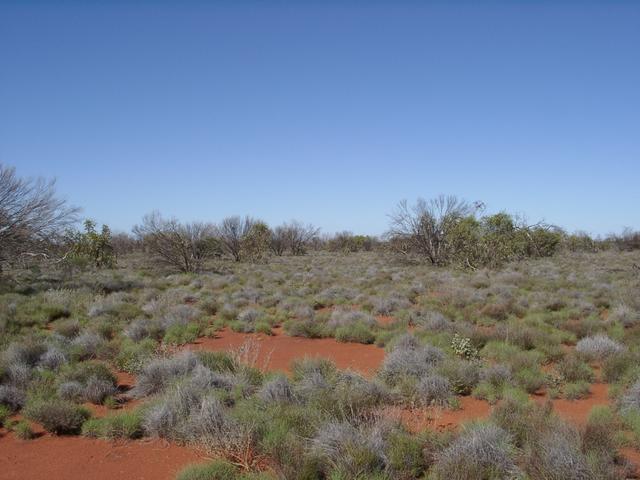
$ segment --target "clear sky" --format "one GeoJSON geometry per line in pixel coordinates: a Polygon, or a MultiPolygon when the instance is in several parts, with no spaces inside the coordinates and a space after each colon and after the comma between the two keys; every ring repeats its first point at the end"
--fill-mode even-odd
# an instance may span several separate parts
{"type": "Polygon", "coordinates": [[[0,162],[16,166],[20,174],[58,177],[59,191],[89,217],[126,230],[152,209],[187,220],[218,220],[229,214],[250,214],[274,224],[294,218],[314,223],[327,232],[346,229],[376,235],[387,229],[387,215],[399,200],[453,193],[472,201],[483,200],[492,211],[504,209],[574,229],[604,234],[629,226],[640,228],[640,2],[534,1],[436,2],[381,1],[129,2],[8,2],[0,0],[0,162]]]}

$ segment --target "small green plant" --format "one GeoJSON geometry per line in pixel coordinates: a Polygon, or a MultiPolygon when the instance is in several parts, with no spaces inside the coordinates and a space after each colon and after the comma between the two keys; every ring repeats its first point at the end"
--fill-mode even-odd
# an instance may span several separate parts
{"type": "Polygon", "coordinates": [[[120,413],[111,415],[98,419],[90,419],[85,422],[82,427],[82,434],[88,437],[114,439],[122,438],[133,439],[139,438],[143,435],[142,424],[143,416],[138,410],[120,413]]]}
{"type": "Polygon", "coordinates": [[[236,480],[238,473],[238,469],[230,463],[223,461],[215,461],[210,463],[201,465],[192,465],[188,466],[178,473],[176,480],[236,480]]]}
{"type": "Polygon", "coordinates": [[[0,427],[4,426],[9,417],[11,413],[10,409],[7,406],[0,404],[0,427]]]}
{"type": "Polygon", "coordinates": [[[24,440],[31,440],[36,436],[28,422],[24,420],[20,420],[12,426],[12,430],[19,439],[24,440]]]}
{"type": "Polygon", "coordinates": [[[268,335],[272,335],[273,333],[270,324],[264,321],[260,321],[256,323],[255,327],[255,331],[256,333],[260,333],[268,335]]]}
{"type": "Polygon", "coordinates": [[[179,324],[173,325],[168,328],[164,336],[163,341],[165,344],[176,345],[182,345],[194,342],[198,337],[200,330],[199,325],[192,323],[185,325],[179,324]]]}
{"type": "Polygon", "coordinates": [[[565,385],[564,390],[564,395],[567,399],[574,400],[578,399],[585,398],[589,395],[590,391],[590,383],[583,381],[579,381],[565,385]]]}

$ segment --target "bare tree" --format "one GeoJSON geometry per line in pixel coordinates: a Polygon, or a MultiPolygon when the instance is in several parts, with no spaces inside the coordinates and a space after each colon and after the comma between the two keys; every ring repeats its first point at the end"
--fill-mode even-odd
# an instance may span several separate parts
{"type": "Polygon", "coordinates": [[[287,247],[287,231],[285,226],[281,225],[274,228],[271,232],[270,244],[269,245],[271,250],[274,255],[279,256],[283,255],[287,247]]]}
{"type": "Polygon", "coordinates": [[[48,257],[50,248],[66,229],[76,222],[79,209],[68,205],[66,201],[57,197],[55,189],[55,180],[35,179],[25,179],[16,177],[15,168],[0,164],[0,272],[3,263],[10,262],[23,255],[48,257]]]}
{"type": "Polygon", "coordinates": [[[406,200],[401,201],[394,212],[390,216],[390,228],[387,234],[391,241],[392,246],[400,247],[403,254],[413,251],[425,256],[434,264],[438,265],[446,263],[449,253],[448,237],[451,231],[460,219],[473,213],[477,209],[482,208],[481,204],[470,205],[454,196],[441,195],[433,199],[426,201],[420,197],[414,206],[409,206],[406,200]]]}
{"type": "Polygon", "coordinates": [[[222,220],[218,229],[219,238],[226,252],[232,256],[236,262],[241,261],[243,246],[243,240],[248,235],[256,221],[252,218],[248,216],[242,218],[239,216],[231,216],[222,220]]]}
{"type": "Polygon", "coordinates": [[[217,254],[220,250],[215,227],[209,223],[195,222],[183,224],[176,219],[163,219],[159,212],[153,212],[143,217],[142,225],[136,225],[133,229],[134,233],[152,253],[156,254],[165,263],[184,272],[193,272],[201,269],[205,260],[217,254]]]}
{"type": "Polygon", "coordinates": [[[310,224],[305,225],[300,222],[294,220],[289,223],[283,225],[285,242],[293,255],[301,255],[305,253],[308,246],[318,235],[320,229],[310,224]]]}

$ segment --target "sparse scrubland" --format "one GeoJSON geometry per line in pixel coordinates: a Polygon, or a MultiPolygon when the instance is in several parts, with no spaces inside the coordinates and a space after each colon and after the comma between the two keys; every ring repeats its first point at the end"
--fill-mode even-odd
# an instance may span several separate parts
{"type": "Polygon", "coordinates": [[[475,207],[444,198],[412,208],[400,205],[389,236],[381,240],[344,233],[322,240],[316,228],[293,221],[275,229],[251,218],[230,217],[221,224],[185,224],[150,214],[136,230],[137,238],[112,234],[106,226],[99,234],[91,222],[82,231],[46,240],[18,231],[1,249],[3,264],[0,305],[0,451],[10,442],[39,442],[31,428],[38,425],[51,434],[110,440],[158,438],[202,452],[208,460],[180,471],[179,480],[248,479],[624,479],[635,474],[630,459],[640,446],[640,257],[633,232],[601,241],[542,225],[528,226],[508,214],[484,215],[475,207]],[[321,356],[293,357],[285,372],[272,368],[265,347],[273,337],[331,342],[321,356]],[[340,369],[332,359],[335,352],[354,342],[385,354],[370,370],[340,369]],[[489,414],[447,424],[437,419],[463,412],[471,402],[486,404],[489,414]],[[209,348],[230,337],[246,340],[238,348],[209,348]],[[603,387],[607,393],[601,404],[589,403],[603,387]]]}

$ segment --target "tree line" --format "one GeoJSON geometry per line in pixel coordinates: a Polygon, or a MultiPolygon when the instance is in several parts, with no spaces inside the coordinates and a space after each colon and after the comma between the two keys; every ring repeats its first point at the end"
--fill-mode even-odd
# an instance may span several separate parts
{"type": "Polygon", "coordinates": [[[595,251],[608,248],[627,250],[640,249],[640,233],[629,229],[601,240],[584,233],[569,234],[558,227],[540,222],[531,225],[523,219],[505,212],[486,214],[482,202],[469,203],[457,197],[440,195],[429,200],[419,199],[414,205],[401,201],[389,216],[389,229],[382,238],[343,232],[332,235],[320,235],[320,228],[294,220],[272,228],[263,221],[249,216],[229,216],[218,223],[206,222],[182,222],[174,218],[165,218],[158,211],[149,214],[129,233],[114,234],[104,224],[99,232],[95,223],[89,220],[84,222],[84,232],[76,228],[80,211],[56,195],[55,181],[19,178],[14,168],[0,164],[0,269],[34,261],[55,264],[67,262],[99,268],[115,266],[118,255],[140,252],[179,271],[192,272],[202,269],[209,259],[226,257],[236,261],[263,261],[272,256],[303,255],[310,250],[324,250],[347,253],[360,251],[381,250],[416,259],[423,259],[436,266],[456,265],[463,268],[498,267],[506,262],[551,256],[561,249],[573,251],[595,251]]]}

